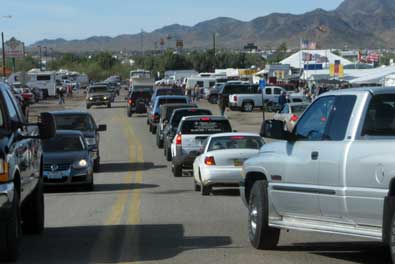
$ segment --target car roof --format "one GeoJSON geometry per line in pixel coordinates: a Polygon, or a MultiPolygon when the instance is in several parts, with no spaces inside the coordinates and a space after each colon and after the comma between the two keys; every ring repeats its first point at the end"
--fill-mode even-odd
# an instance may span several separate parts
{"type": "Polygon", "coordinates": [[[319,96],[336,95],[340,95],[355,94],[359,94],[370,93],[374,95],[385,94],[395,94],[395,87],[361,87],[357,88],[351,88],[336,90],[328,91],[319,96]]]}
{"type": "Polygon", "coordinates": [[[179,95],[160,95],[162,96],[158,96],[157,95],[156,100],[165,99],[185,99],[189,98],[187,96],[179,95]]]}
{"type": "Polygon", "coordinates": [[[91,114],[89,112],[80,110],[58,110],[56,111],[51,111],[48,113],[55,115],[87,115],[91,116],[91,114]]]}
{"type": "Polygon", "coordinates": [[[77,130],[57,130],[56,133],[56,135],[72,135],[79,136],[83,137],[83,133],[81,131],[77,130]]]}
{"type": "Polygon", "coordinates": [[[299,106],[306,105],[307,106],[311,104],[308,102],[290,102],[292,103],[287,103],[288,105],[292,107],[293,106],[299,106]]]}
{"type": "Polygon", "coordinates": [[[260,135],[256,133],[239,132],[233,132],[231,133],[222,133],[214,134],[210,136],[211,138],[222,137],[239,136],[247,136],[256,137],[260,137],[260,135]]]}
{"type": "Polygon", "coordinates": [[[199,120],[202,118],[210,118],[210,119],[215,121],[220,120],[229,120],[226,117],[222,116],[206,115],[200,115],[196,116],[186,116],[182,118],[182,121],[199,120]]]}

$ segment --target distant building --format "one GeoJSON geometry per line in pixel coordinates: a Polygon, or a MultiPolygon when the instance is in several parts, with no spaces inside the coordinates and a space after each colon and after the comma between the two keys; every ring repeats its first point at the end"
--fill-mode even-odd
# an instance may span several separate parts
{"type": "Polygon", "coordinates": [[[258,49],[258,47],[253,43],[248,43],[248,44],[244,46],[244,51],[253,52],[253,51],[257,51],[258,49]]]}

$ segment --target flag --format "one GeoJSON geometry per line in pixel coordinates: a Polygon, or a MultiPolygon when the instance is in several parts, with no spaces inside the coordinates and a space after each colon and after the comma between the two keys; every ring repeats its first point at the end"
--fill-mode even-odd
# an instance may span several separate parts
{"type": "Polygon", "coordinates": [[[316,49],[317,45],[317,42],[306,40],[301,40],[300,46],[301,44],[301,49],[316,49]]]}

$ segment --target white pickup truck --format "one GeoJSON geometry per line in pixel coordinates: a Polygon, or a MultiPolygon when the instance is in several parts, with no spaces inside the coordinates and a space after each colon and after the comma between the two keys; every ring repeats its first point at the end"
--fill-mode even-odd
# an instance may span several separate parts
{"type": "Polygon", "coordinates": [[[381,241],[390,246],[393,262],[395,257],[395,88],[381,88],[349,89],[325,93],[314,101],[300,118],[292,132],[284,131],[282,121],[271,120],[265,122],[264,136],[280,140],[263,146],[257,156],[246,161],[242,170],[241,196],[249,211],[248,231],[251,244],[257,249],[272,249],[277,245],[281,229],[291,230],[314,231],[325,233],[346,235],[371,239],[381,241]]]}
{"type": "Polygon", "coordinates": [[[259,108],[263,107],[264,103],[268,104],[272,110],[279,110],[278,108],[279,98],[282,93],[286,93],[288,96],[288,102],[303,102],[307,100],[305,96],[301,94],[291,93],[287,92],[284,88],[275,86],[269,86],[265,87],[261,92],[257,86],[250,86],[249,93],[229,94],[229,108],[234,111],[236,110],[246,112],[252,112],[255,108],[259,108]]]}

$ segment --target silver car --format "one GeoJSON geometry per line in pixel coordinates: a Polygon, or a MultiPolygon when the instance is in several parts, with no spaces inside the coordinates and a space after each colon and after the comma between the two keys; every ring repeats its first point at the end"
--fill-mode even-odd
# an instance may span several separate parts
{"type": "Polygon", "coordinates": [[[207,139],[201,149],[200,154],[195,160],[193,166],[194,181],[195,191],[201,191],[202,195],[209,195],[213,187],[238,187],[241,180],[241,172],[244,161],[258,154],[260,148],[263,146],[264,142],[262,138],[257,134],[245,133],[222,133],[218,134],[214,134],[207,139]]]}
{"type": "Polygon", "coordinates": [[[301,102],[303,103],[289,103],[285,104],[283,108],[278,112],[274,115],[273,119],[282,121],[284,124],[284,130],[288,131],[292,131],[295,125],[299,118],[305,110],[310,104],[305,102],[301,102]]]}

